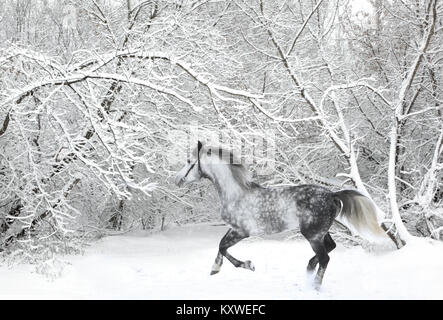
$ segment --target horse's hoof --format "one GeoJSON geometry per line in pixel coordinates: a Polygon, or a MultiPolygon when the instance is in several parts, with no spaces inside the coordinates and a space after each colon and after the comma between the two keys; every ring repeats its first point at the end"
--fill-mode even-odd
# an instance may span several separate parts
{"type": "Polygon", "coordinates": [[[316,291],[320,291],[321,287],[322,284],[316,281],[315,280],[313,286],[316,291]]]}
{"type": "Polygon", "coordinates": [[[216,262],[215,262],[212,267],[212,269],[210,273],[210,275],[212,275],[216,274],[220,271],[221,267],[221,264],[219,264],[216,262]]]}
{"type": "Polygon", "coordinates": [[[248,260],[249,261],[245,261],[243,265],[244,268],[252,271],[255,271],[255,267],[252,262],[248,260]]]}
{"type": "Polygon", "coordinates": [[[311,282],[314,281],[316,273],[315,274],[315,269],[309,269],[309,267],[306,271],[306,275],[307,279],[309,279],[311,282]]]}

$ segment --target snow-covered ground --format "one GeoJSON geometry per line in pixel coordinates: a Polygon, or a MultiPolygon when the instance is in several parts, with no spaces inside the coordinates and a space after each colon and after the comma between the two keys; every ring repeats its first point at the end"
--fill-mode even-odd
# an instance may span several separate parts
{"type": "Polygon", "coordinates": [[[347,248],[339,244],[331,254],[331,260],[320,292],[313,290],[305,273],[306,262],[313,254],[306,240],[265,240],[257,239],[245,240],[230,249],[231,254],[242,260],[251,259],[257,268],[255,272],[235,268],[226,260],[220,273],[213,276],[209,275],[216,253],[219,240],[228,228],[223,226],[197,225],[170,229],[165,232],[154,234],[137,233],[104,238],[87,249],[84,255],[64,257],[69,263],[60,277],[53,280],[33,272],[32,266],[0,266],[0,299],[30,298],[47,299],[242,299],[443,299],[443,244],[429,239],[415,239],[399,251],[370,252],[360,247],[347,248]]]}

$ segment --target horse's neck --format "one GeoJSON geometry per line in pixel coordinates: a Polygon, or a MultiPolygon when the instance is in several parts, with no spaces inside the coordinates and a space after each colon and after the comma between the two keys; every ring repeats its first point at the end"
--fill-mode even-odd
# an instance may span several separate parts
{"type": "Polygon", "coordinates": [[[207,174],[213,183],[219,195],[222,204],[238,199],[244,192],[243,188],[240,185],[234,178],[231,171],[227,165],[218,164],[208,166],[208,170],[207,174]]]}

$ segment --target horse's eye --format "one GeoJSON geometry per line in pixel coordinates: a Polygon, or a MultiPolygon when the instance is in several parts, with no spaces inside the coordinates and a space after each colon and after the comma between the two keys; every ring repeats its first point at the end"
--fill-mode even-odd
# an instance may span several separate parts
{"type": "Polygon", "coordinates": [[[188,158],[187,160],[187,164],[190,164],[190,160],[188,158]]]}

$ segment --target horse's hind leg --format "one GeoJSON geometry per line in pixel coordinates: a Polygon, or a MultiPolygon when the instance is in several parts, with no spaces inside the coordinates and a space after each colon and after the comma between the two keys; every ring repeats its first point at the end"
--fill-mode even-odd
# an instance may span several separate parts
{"type": "MultiPolygon", "coordinates": [[[[329,253],[334,249],[336,248],[336,244],[328,232],[325,236],[323,241],[326,249],[327,253],[329,253]]],[[[317,255],[316,255],[310,259],[308,264],[307,269],[308,273],[311,273],[316,270],[315,269],[319,261],[317,255]]]]}
{"type": "Polygon", "coordinates": [[[254,271],[255,269],[251,261],[246,261],[244,262],[236,259],[227,252],[227,249],[231,247],[243,239],[249,236],[245,234],[237,231],[230,229],[221,240],[219,246],[219,251],[216,258],[210,274],[212,275],[218,273],[220,269],[223,262],[223,256],[227,258],[235,267],[240,267],[254,271]]]}
{"type": "Polygon", "coordinates": [[[319,268],[316,275],[314,283],[315,287],[317,290],[320,288],[323,278],[325,272],[329,261],[330,259],[327,250],[325,246],[324,239],[320,240],[314,239],[308,239],[309,243],[310,241],[311,246],[315,253],[318,260],[319,266],[319,268]]]}

